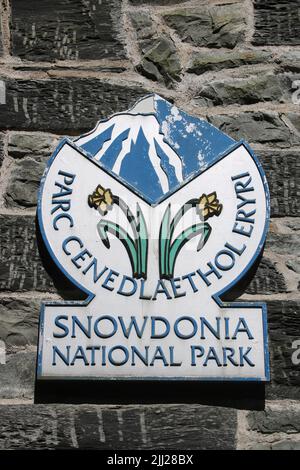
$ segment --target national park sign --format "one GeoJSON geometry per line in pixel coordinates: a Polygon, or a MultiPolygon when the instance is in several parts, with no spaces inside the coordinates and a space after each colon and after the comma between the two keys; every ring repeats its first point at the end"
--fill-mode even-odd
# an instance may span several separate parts
{"type": "Polygon", "coordinates": [[[65,276],[87,296],[85,301],[45,302],[41,309],[37,379],[112,379],[241,380],[264,381],[269,379],[266,308],[264,303],[224,302],[222,297],[247,274],[262,250],[269,222],[269,196],[265,175],[258,160],[245,142],[236,142],[204,120],[192,117],[155,94],[141,100],[131,109],[99,122],[93,131],[74,140],[63,139],[49,161],[41,183],[38,206],[39,228],[48,253],[65,276]]]}

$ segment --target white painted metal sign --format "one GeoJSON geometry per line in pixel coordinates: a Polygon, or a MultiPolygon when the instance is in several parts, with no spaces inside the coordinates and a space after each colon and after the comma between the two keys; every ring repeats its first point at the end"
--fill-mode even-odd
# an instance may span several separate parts
{"type": "Polygon", "coordinates": [[[258,303],[223,303],[220,297],[246,274],[261,251],[266,237],[269,215],[268,189],[263,171],[258,161],[246,143],[234,141],[205,121],[191,117],[156,95],[150,95],[139,102],[129,111],[100,122],[92,132],[72,142],[67,139],[62,141],[50,160],[41,184],[38,211],[39,226],[48,252],[62,272],[88,296],[85,302],[46,302],[41,309],[38,372],[38,379],[102,379],[269,380],[266,316],[265,304],[258,303]]]}

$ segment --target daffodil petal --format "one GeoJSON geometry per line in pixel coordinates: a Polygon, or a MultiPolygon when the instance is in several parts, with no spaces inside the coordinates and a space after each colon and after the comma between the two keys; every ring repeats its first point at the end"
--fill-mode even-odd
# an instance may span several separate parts
{"type": "Polygon", "coordinates": [[[102,212],[106,212],[107,210],[107,204],[103,201],[102,201],[99,206],[99,207],[102,212]]]}
{"type": "Polygon", "coordinates": [[[113,200],[111,191],[109,189],[105,191],[104,196],[105,201],[108,205],[112,205],[113,204],[113,200]]]}
{"type": "Polygon", "coordinates": [[[217,194],[216,196],[216,192],[214,192],[210,194],[207,197],[208,203],[212,203],[216,200],[217,194]]]}
{"type": "Polygon", "coordinates": [[[105,192],[104,188],[100,185],[98,185],[96,189],[97,193],[102,196],[103,196],[105,192]]]}
{"type": "Polygon", "coordinates": [[[209,210],[207,206],[203,211],[203,217],[206,218],[208,216],[209,212],[209,210]]]}

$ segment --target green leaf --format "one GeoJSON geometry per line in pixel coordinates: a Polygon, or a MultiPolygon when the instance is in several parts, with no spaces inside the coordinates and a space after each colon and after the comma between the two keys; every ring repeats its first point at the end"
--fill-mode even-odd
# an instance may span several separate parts
{"type": "Polygon", "coordinates": [[[197,235],[201,235],[200,241],[198,245],[197,250],[198,252],[204,246],[207,241],[209,237],[211,232],[211,226],[207,223],[200,223],[192,226],[182,232],[172,244],[170,250],[169,267],[169,271],[173,278],[176,260],[179,253],[183,247],[186,243],[197,235]]]}
{"type": "Polygon", "coordinates": [[[137,250],[134,242],[127,232],[121,227],[113,222],[105,220],[101,220],[97,226],[98,232],[103,243],[109,250],[110,244],[108,236],[108,233],[115,235],[121,242],[124,246],[128,254],[131,264],[133,277],[136,277],[138,272],[138,261],[137,250]]]}

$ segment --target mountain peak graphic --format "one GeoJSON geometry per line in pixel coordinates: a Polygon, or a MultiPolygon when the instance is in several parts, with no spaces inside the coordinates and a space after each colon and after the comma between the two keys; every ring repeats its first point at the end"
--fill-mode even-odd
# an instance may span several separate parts
{"type": "Polygon", "coordinates": [[[234,140],[204,120],[189,115],[159,96],[152,94],[138,101],[129,111],[116,114],[106,120],[100,121],[92,132],[75,139],[75,144],[82,149],[92,158],[100,161],[102,165],[122,178],[122,181],[133,187],[150,203],[155,203],[164,195],[178,187],[197,172],[205,170],[221,158],[226,151],[235,144],[234,140]]]}

